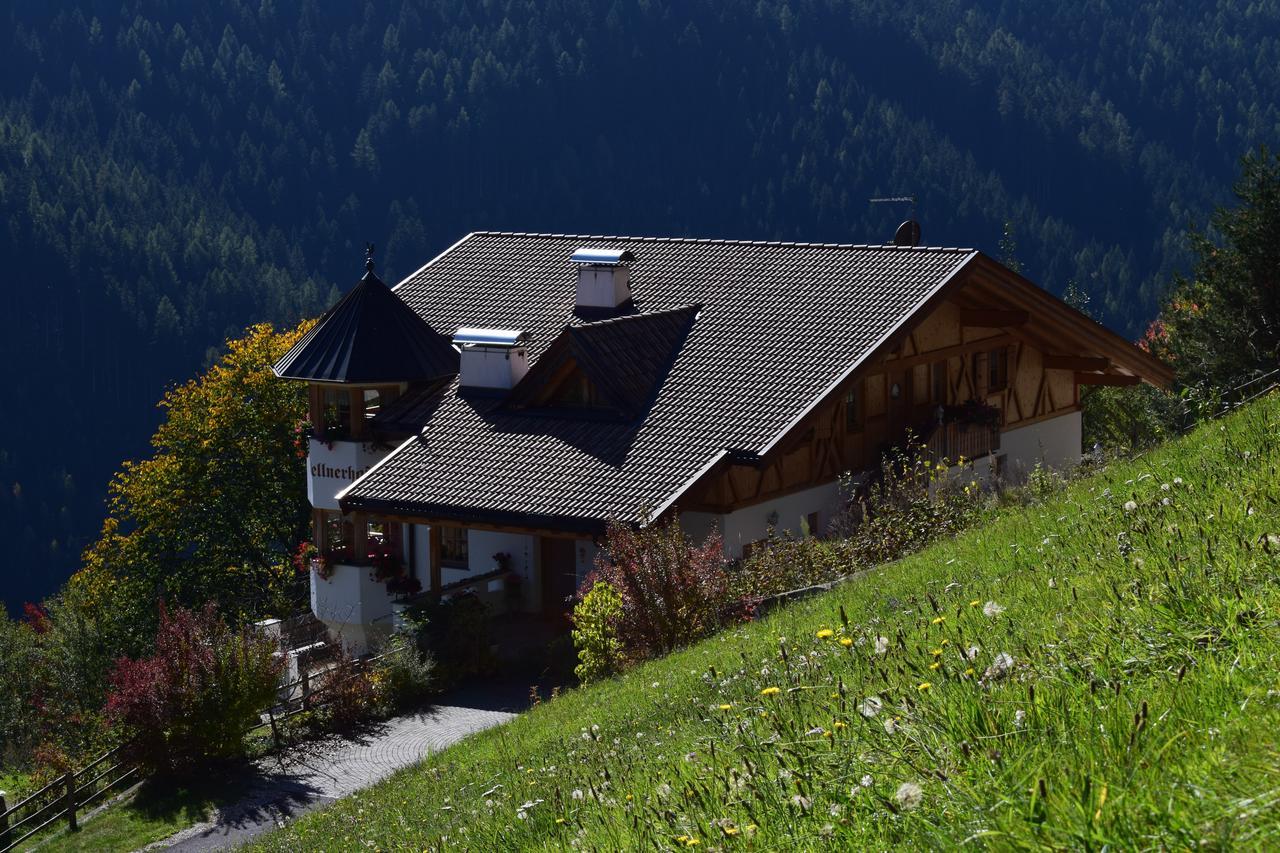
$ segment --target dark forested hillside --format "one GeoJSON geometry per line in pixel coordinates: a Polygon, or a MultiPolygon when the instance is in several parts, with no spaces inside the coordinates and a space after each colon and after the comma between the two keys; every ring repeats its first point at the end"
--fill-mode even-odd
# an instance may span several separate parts
{"type": "Polygon", "coordinates": [[[0,534],[8,546],[0,596],[11,605],[53,591],[98,526],[105,481],[123,457],[143,454],[163,386],[198,369],[222,339],[257,319],[287,322],[320,310],[359,273],[359,245],[375,240],[386,278],[402,276],[469,229],[484,228],[858,241],[884,241],[907,210],[867,204],[872,195],[915,193],[926,242],[997,249],[1005,221],[1013,223],[1020,260],[1032,277],[1058,292],[1074,279],[1110,323],[1133,335],[1150,319],[1160,289],[1185,261],[1181,235],[1225,197],[1239,155],[1280,135],[1280,10],[1267,3],[1057,2],[964,4],[918,0],[503,2],[399,0],[361,5],[277,0],[123,0],[58,4],[16,0],[0,13],[0,249],[5,291],[0,357],[8,403],[0,423],[0,534]]]}

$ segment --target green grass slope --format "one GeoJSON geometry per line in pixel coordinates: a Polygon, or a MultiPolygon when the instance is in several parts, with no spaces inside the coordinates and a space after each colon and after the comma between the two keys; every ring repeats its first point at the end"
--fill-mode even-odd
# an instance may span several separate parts
{"type": "Polygon", "coordinates": [[[1029,509],[1005,509],[981,528],[822,596],[794,605],[609,682],[574,691],[322,812],[310,815],[260,842],[263,849],[565,848],[844,849],[936,846],[1117,848],[1264,847],[1280,842],[1278,622],[1280,611],[1280,397],[1274,396],[1143,457],[1110,468],[1029,509]]]}

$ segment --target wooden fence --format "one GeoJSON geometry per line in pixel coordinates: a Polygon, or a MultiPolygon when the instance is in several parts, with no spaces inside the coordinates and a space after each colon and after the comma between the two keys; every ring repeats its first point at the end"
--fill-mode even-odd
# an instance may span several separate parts
{"type": "MultiPolygon", "coordinates": [[[[82,768],[70,771],[9,807],[4,795],[0,793],[0,853],[8,853],[60,820],[65,820],[70,831],[78,830],[78,817],[88,808],[101,802],[108,791],[121,790],[122,783],[142,781],[146,771],[127,759],[129,743],[125,743],[104,753],[82,768]]],[[[297,714],[323,707],[331,701],[331,692],[343,681],[355,677],[383,658],[386,654],[336,663],[315,672],[303,671],[299,679],[279,686],[276,703],[261,711],[247,732],[269,726],[275,746],[282,746],[277,723],[297,714]]]]}
{"type": "Polygon", "coordinates": [[[119,789],[123,782],[140,778],[139,768],[125,759],[127,743],[106,752],[79,770],[72,770],[11,806],[7,804],[5,797],[0,793],[0,853],[7,853],[60,820],[66,820],[69,830],[78,829],[78,814],[103,799],[108,792],[119,789]]]}

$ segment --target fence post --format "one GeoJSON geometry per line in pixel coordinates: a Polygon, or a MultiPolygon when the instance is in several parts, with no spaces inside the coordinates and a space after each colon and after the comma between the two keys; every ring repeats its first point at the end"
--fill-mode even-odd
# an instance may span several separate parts
{"type": "Polygon", "coordinates": [[[10,819],[9,821],[8,807],[5,792],[0,790],[0,849],[8,849],[11,843],[9,827],[10,819]]]}
{"type": "Polygon", "coordinates": [[[305,711],[310,709],[310,682],[309,671],[304,667],[301,672],[302,700],[302,709],[305,711]]]}
{"type": "Polygon", "coordinates": [[[274,714],[274,708],[270,707],[268,710],[269,722],[272,734],[274,744],[276,749],[279,750],[281,746],[281,740],[274,714]]]}
{"type": "Polygon", "coordinates": [[[75,774],[74,770],[66,772],[65,781],[66,785],[65,806],[69,829],[74,832],[78,829],[77,817],[76,813],[77,811],[75,774]]]}

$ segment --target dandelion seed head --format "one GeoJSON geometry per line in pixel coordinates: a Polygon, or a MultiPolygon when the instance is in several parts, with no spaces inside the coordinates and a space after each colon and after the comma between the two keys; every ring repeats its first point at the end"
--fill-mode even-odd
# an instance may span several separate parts
{"type": "Polygon", "coordinates": [[[987,601],[983,606],[983,611],[984,615],[990,618],[994,618],[1004,612],[1007,609],[1003,606],[993,601],[987,601]]]}
{"type": "Polygon", "coordinates": [[[894,799],[899,808],[905,811],[913,810],[919,806],[923,799],[923,792],[921,786],[913,782],[904,782],[897,789],[894,799]]]}

